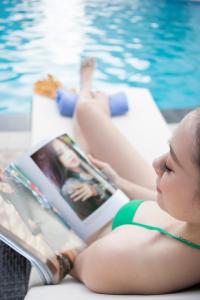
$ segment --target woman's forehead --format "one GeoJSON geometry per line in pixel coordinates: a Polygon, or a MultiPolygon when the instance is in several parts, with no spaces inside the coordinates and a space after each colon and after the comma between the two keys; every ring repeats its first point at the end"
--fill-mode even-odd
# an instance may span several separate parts
{"type": "Polygon", "coordinates": [[[186,117],[185,116],[177,127],[177,130],[175,130],[175,137],[177,133],[179,135],[183,138],[185,139],[189,142],[194,141],[196,130],[196,121],[195,114],[193,113],[189,113],[186,117]]]}
{"type": "Polygon", "coordinates": [[[54,140],[53,144],[54,144],[55,147],[62,148],[69,148],[67,144],[66,144],[62,141],[58,140],[54,140]]]}
{"type": "Polygon", "coordinates": [[[171,146],[176,154],[180,162],[184,165],[188,164],[189,163],[193,163],[193,159],[196,152],[195,146],[196,148],[195,139],[195,133],[194,118],[190,116],[187,116],[187,117],[183,119],[181,123],[179,124],[172,137],[171,142],[171,146]]]}

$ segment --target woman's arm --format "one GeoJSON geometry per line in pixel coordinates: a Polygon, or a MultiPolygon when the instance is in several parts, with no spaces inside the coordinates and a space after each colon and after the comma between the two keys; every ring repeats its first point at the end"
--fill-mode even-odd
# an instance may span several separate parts
{"type": "Polygon", "coordinates": [[[119,175],[110,165],[106,163],[96,159],[89,155],[89,158],[93,164],[97,167],[110,178],[115,185],[120,189],[131,199],[153,200],[156,200],[156,192],[150,189],[134,183],[127,180],[119,176],[119,175]]]}
{"type": "Polygon", "coordinates": [[[199,252],[184,245],[180,244],[173,240],[162,236],[157,232],[150,231],[130,225],[125,225],[116,229],[106,236],[96,241],[83,251],[75,260],[74,267],[70,274],[77,279],[84,283],[89,289],[98,293],[117,294],[162,294],[180,290],[195,284],[199,282],[200,271],[199,252]]]}
{"type": "Polygon", "coordinates": [[[131,199],[135,199],[150,200],[156,200],[156,192],[147,188],[141,186],[133,183],[123,178],[119,177],[118,177],[116,181],[116,185],[131,199]]]}

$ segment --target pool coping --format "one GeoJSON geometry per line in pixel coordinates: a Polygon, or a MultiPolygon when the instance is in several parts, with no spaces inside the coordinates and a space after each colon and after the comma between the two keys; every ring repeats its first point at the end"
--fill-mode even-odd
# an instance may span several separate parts
{"type": "MultiPolygon", "coordinates": [[[[32,110],[33,108],[31,104],[31,110],[30,114],[25,113],[7,114],[0,114],[0,149],[19,149],[26,148],[30,147],[31,142],[32,130],[32,110]]],[[[189,109],[170,109],[160,110],[160,111],[168,125],[171,131],[172,131],[184,116],[194,108],[189,109]]]]}
{"type": "Polygon", "coordinates": [[[168,109],[160,110],[164,118],[168,124],[177,123],[179,123],[184,116],[195,108],[188,108],[184,109],[184,108],[182,109],[168,109]]]}
{"type": "Polygon", "coordinates": [[[16,132],[27,131],[31,131],[31,112],[29,113],[19,113],[13,114],[15,113],[0,114],[0,132],[16,132]]]}
{"type": "MultiPolygon", "coordinates": [[[[0,114],[0,132],[18,132],[31,131],[31,121],[32,123],[31,117],[31,113],[29,114],[21,113],[17,113],[15,114],[0,114]]],[[[178,123],[186,114],[192,110],[192,108],[190,109],[170,109],[160,110],[163,116],[167,123],[171,124],[172,123],[178,123]]]]}

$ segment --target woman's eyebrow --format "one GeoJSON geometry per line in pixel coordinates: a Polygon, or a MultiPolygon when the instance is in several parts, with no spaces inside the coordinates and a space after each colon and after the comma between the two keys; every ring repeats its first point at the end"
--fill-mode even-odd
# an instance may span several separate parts
{"type": "Polygon", "coordinates": [[[173,161],[174,160],[182,169],[183,167],[177,157],[177,156],[170,143],[169,142],[170,153],[172,157],[173,161]]]}

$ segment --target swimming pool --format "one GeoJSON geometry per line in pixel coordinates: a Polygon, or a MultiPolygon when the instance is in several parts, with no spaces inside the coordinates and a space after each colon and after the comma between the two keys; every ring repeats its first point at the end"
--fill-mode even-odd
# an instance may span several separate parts
{"type": "Polygon", "coordinates": [[[195,1],[167,0],[116,0],[112,2],[103,0],[70,0],[70,6],[68,1],[58,0],[2,0],[0,4],[0,113],[29,113],[31,108],[32,88],[34,82],[49,73],[53,74],[69,86],[78,84],[78,65],[82,56],[93,56],[97,58],[97,71],[95,77],[95,85],[99,87],[111,84],[125,84],[129,86],[145,87],[150,89],[156,102],[160,109],[190,108],[200,105],[200,57],[199,53],[200,37],[200,3],[195,1]]]}

